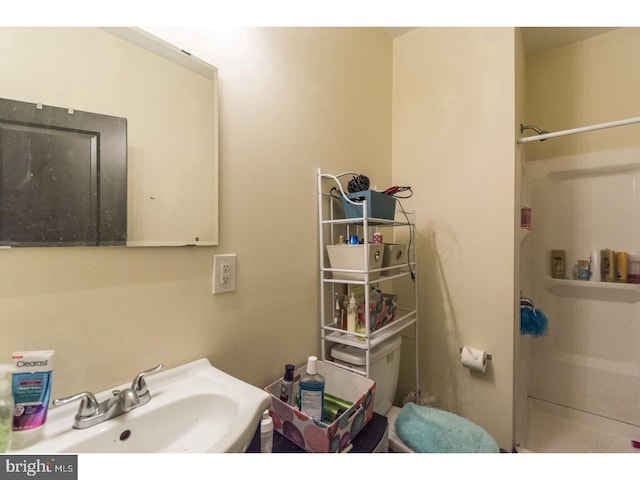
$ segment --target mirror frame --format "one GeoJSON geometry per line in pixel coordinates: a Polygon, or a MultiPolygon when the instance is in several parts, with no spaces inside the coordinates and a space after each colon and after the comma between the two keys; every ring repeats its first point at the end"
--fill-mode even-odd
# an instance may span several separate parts
{"type": "Polygon", "coordinates": [[[155,35],[138,27],[102,27],[101,29],[114,35],[134,45],[168,60],[213,82],[215,101],[213,106],[215,121],[214,129],[211,133],[215,142],[215,177],[213,186],[214,192],[210,192],[215,196],[214,221],[214,234],[211,238],[203,239],[195,238],[184,241],[171,242],[163,241],[149,241],[137,242],[128,240],[126,245],[131,247],[142,246],[214,246],[219,244],[219,176],[218,159],[219,129],[218,120],[219,116],[218,107],[218,68],[194,56],[190,53],[155,35]]]}

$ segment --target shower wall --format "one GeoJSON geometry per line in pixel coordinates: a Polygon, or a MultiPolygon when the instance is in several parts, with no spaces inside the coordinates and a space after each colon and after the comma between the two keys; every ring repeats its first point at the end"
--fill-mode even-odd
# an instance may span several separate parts
{"type": "MultiPolygon", "coordinates": [[[[638,376],[640,371],[640,290],[637,286],[550,279],[550,250],[565,249],[568,276],[578,259],[589,259],[592,250],[609,249],[640,253],[638,186],[640,167],[640,125],[630,125],[518,145],[517,151],[522,157],[521,205],[530,204],[533,209],[532,231],[520,240],[520,291],[549,317],[549,334],[543,337],[518,336],[516,342],[518,348],[516,388],[516,444],[535,451],[633,451],[629,440],[640,440],[640,388],[638,376]]],[[[524,79],[520,82],[524,95],[524,107],[519,121],[553,132],[639,116],[640,92],[637,80],[640,75],[640,28],[619,28],[571,45],[526,57],[524,79]]]]}
{"type": "MultiPolygon", "coordinates": [[[[603,429],[611,434],[617,424],[627,430],[623,435],[640,437],[640,291],[640,285],[572,280],[572,269],[579,259],[588,259],[595,251],[595,264],[603,248],[640,255],[640,149],[626,149],[571,156],[526,163],[523,175],[526,187],[523,191],[533,209],[532,231],[522,240],[521,261],[527,278],[522,284],[524,296],[531,298],[549,319],[549,335],[535,338],[523,338],[523,351],[527,356],[527,388],[529,419],[523,444],[528,449],[554,451],[549,445],[558,443],[558,437],[572,433],[556,431],[554,440],[540,443],[540,416],[532,422],[532,415],[543,411],[546,418],[556,418],[550,425],[569,419],[585,426],[584,418],[576,422],[575,414],[609,424],[603,429]],[[566,279],[551,279],[551,249],[560,249],[566,252],[566,279]],[[539,444],[532,446],[533,437],[539,444]]],[[[613,446],[606,434],[594,435],[594,443],[561,447],[562,451],[626,451],[630,446],[631,437],[621,446],[613,446]]]]}

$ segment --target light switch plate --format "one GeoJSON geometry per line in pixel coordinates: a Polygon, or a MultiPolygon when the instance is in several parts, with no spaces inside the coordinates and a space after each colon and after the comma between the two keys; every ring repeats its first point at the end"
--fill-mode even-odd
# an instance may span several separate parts
{"type": "Polygon", "coordinates": [[[212,285],[212,293],[215,294],[232,292],[236,290],[236,254],[222,254],[218,255],[214,255],[212,285]]]}

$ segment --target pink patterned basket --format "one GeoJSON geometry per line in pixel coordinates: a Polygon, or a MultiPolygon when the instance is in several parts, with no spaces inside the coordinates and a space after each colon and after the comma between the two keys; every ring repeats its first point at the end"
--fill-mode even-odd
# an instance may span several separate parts
{"type": "MultiPolygon", "coordinates": [[[[371,419],[373,415],[375,388],[375,382],[363,376],[326,362],[318,361],[318,372],[325,377],[325,391],[330,394],[353,403],[351,407],[330,424],[317,421],[279,399],[280,389],[282,378],[266,387],[265,391],[271,394],[271,405],[268,411],[274,422],[274,429],[310,453],[331,453],[343,451],[371,419]]],[[[299,379],[305,372],[306,365],[298,368],[294,374],[294,378],[299,379]]],[[[297,392],[298,384],[294,384],[294,392],[297,392]]]]}

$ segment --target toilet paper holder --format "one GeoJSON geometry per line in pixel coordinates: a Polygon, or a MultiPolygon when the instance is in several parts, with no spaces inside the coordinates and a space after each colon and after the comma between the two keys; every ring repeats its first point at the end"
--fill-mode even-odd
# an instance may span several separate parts
{"type": "MultiPolygon", "coordinates": [[[[492,359],[492,355],[488,353],[487,354],[486,356],[488,361],[492,359]]],[[[463,347],[460,347],[459,349],[459,353],[462,353],[463,347]]]]}

